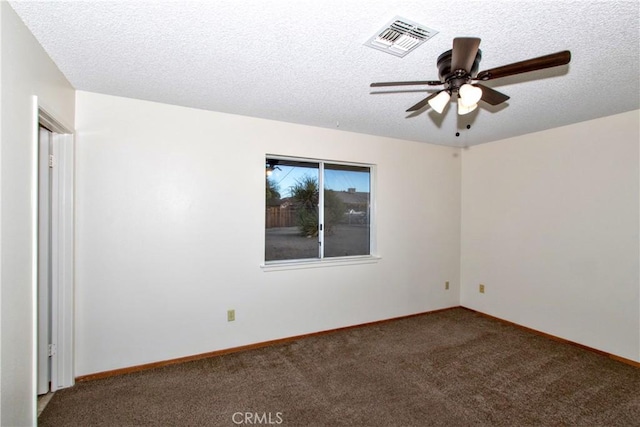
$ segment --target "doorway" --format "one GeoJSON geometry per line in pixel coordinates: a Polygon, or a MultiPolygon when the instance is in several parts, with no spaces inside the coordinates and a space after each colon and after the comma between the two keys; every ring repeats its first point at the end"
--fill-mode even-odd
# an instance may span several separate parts
{"type": "Polygon", "coordinates": [[[34,341],[33,366],[35,374],[35,389],[37,396],[74,385],[73,353],[74,249],[74,139],[71,131],[37,105],[37,97],[34,97],[33,162],[32,212],[33,240],[33,279],[34,341]]]}

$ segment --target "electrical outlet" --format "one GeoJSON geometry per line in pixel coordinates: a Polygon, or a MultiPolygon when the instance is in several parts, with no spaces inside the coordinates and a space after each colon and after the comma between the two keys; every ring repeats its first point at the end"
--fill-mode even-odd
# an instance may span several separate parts
{"type": "Polygon", "coordinates": [[[227,318],[228,322],[235,321],[235,310],[233,309],[227,311],[227,318]]]}
{"type": "Polygon", "coordinates": [[[449,290],[449,281],[446,281],[445,284],[445,290],[449,290]]]}
{"type": "Polygon", "coordinates": [[[484,294],[485,292],[485,286],[484,284],[480,284],[479,287],[479,292],[484,294]]]}

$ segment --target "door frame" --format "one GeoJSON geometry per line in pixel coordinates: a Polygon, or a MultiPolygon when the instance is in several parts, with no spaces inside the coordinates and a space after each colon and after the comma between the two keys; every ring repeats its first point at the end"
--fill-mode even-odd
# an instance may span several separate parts
{"type": "Polygon", "coordinates": [[[53,186],[51,194],[52,205],[51,210],[51,239],[52,257],[51,276],[52,281],[51,310],[51,339],[54,350],[51,359],[51,391],[72,386],[75,382],[74,367],[74,214],[75,207],[74,196],[74,134],[70,127],[65,125],[51,114],[47,108],[39,103],[38,96],[33,96],[32,141],[32,232],[33,260],[32,264],[33,354],[34,390],[37,390],[38,336],[38,256],[39,249],[38,232],[38,214],[39,210],[38,195],[39,186],[38,179],[39,128],[41,124],[52,132],[54,164],[52,176],[53,186]]]}

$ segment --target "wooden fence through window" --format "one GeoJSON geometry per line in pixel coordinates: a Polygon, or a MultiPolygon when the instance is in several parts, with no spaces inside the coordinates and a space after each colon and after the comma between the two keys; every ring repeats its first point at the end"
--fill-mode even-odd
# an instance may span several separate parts
{"type": "Polygon", "coordinates": [[[295,210],[291,208],[267,207],[266,210],[266,228],[285,227],[292,227],[296,226],[296,221],[295,210]]]}

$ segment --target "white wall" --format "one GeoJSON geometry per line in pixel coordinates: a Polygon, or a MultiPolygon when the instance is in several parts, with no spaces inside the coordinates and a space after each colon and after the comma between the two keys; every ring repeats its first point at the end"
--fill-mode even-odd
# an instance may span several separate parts
{"type": "Polygon", "coordinates": [[[461,305],[635,361],[640,361],[639,192],[639,111],[622,114],[474,147],[464,151],[462,157],[462,182],[461,305]],[[486,294],[478,293],[479,282],[486,285],[486,294]]]}
{"type": "Polygon", "coordinates": [[[43,107],[57,119],[68,126],[73,127],[75,111],[75,91],[70,85],[8,4],[2,0],[0,4],[1,107],[1,143],[0,184],[1,206],[0,238],[1,346],[0,388],[1,396],[1,426],[35,425],[34,350],[34,321],[32,278],[32,237],[31,218],[34,207],[31,202],[33,143],[33,95],[37,95],[43,107]]]}
{"type": "Polygon", "coordinates": [[[460,221],[460,158],[458,149],[204,111],[79,91],[77,95],[77,143],[76,375],[82,375],[153,362],[458,305],[460,221]],[[264,163],[266,153],[377,164],[377,225],[379,262],[374,264],[266,272],[261,269],[264,248],[264,163]],[[236,309],[236,321],[228,324],[225,311],[236,309]],[[443,290],[446,279],[452,283],[450,291],[443,290]]]}

